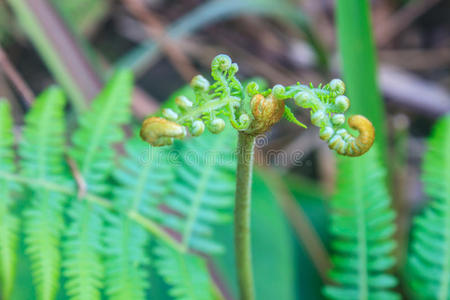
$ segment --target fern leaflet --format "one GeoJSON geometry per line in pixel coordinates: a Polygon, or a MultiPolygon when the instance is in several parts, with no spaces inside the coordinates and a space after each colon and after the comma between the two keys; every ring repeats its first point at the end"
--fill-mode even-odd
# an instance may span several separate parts
{"type": "Polygon", "coordinates": [[[128,141],[125,146],[127,155],[121,161],[121,168],[116,171],[114,176],[118,184],[114,191],[114,203],[122,215],[108,214],[105,238],[105,249],[107,255],[106,264],[106,292],[112,300],[145,299],[146,291],[149,287],[147,267],[149,260],[148,254],[144,252],[149,240],[149,234],[139,225],[127,218],[126,213],[131,210],[154,219],[161,219],[163,213],[157,207],[161,199],[162,195],[166,193],[168,184],[173,178],[171,167],[167,162],[166,150],[158,148],[151,148],[136,136],[128,141]]]}
{"type": "Polygon", "coordinates": [[[155,249],[156,260],[155,265],[159,274],[164,278],[166,282],[174,287],[168,293],[177,300],[209,300],[213,299],[211,292],[211,285],[205,261],[199,257],[191,254],[185,254],[179,253],[174,250],[162,245],[158,245],[155,249]]]}
{"type": "MultiPolygon", "coordinates": [[[[13,286],[15,276],[17,257],[19,222],[17,217],[12,212],[13,203],[12,196],[12,192],[18,188],[6,180],[0,179],[0,286],[2,299],[9,299],[13,286]]],[[[14,138],[12,130],[13,123],[8,102],[4,99],[0,99],[0,172],[4,172],[11,173],[15,171],[13,146],[14,142],[14,138]]]]}
{"type": "Polygon", "coordinates": [[[235,186],[234,181],[235,163],[233,151],[236,140],[234,132],[231,128],[220,135],[214,135],[210,133],[205,133],[205,137],[193,139],[184,143],[185,148],[181,152],[181,164],[177,169],[176,179],[172,188],[173,192],[169,194],[164,203],[172,210],[176,212],[165,218],[164,224],[181,234],[184,246],[206,253],[217,253],[223,250],[222,246],[212,240],[213,231],[211,225],[216,224],[230,220],[228,209],[232,206],[235,186]]]}
{"type": "MultiPolygon", "coordinates": [[[[23,132],[23,138],[20,144],[19,153],[21,157],[21,173],[26,177],[41,180],[51,180],[60,185],[63,181],[62,177],[65,172],[64,154],[65,142],[65,127],[64,112],[65,100],[62,91],[56,88],[50,88],[39,96],[34,103],[32,108],[25,118],[25,126],[23,132]]],[[[62,231],[64,227],[63,214],[63,209],[66,196],[38,187],[32,190],[30,207],[25,212],[25,233],[26,253],[30,256],[32,273],[35,284],[38,299],[54,299],[59,287],[60,265],[61,259],[59,249],[62,231]]]]}
{"type": "Polygon", "coordinates": [[[413,240],[410,254],[408,259],[411,277],[411,284],[419,299],[450,299],[450,133],[450,114],[438,121],[428,142],[428,149],[424,158],[422,178],[426,195],[432,200],[424,210],[423,214],[414,219],[413,234],[413,240]]]}
{"type": "Polygon", "coordinates": [[[331,232],[334,237],[332,247],[335,253],[332,258],[333,267],[329,275],[336,285],[327,286],[324,291],[328,299],[343,299],[348,300],[355,299],[399,299],[398,295],[390,290],[397,284],[396,279],[386,271],[396,263],[391,253],[396,246],[392,236],[395,230],[394,218],[395,214],[390,207],[390,198],[386,189],[383,168],[379,165],[376,146],[364,156],[356,158],[339,158],[338,173],[337,193],[331,203],[332,212],[331,217],[331,232]]]}
{"type": "MultiPolygon", "coordinates": [[[[74,145],[70,152],[70,156],[74,159],[82,176],[86,183],[89,192],[102,196],[110,190],[106,180],[113,170],[115,152],[112,144],[119,141],[125,137],[121,127],[130,117],[129,107],[132,83],[132,74],[126,71],[121,71],[114,76],[92,104],[92,109],[81,115],[79,120],[80,128],[74,133],[72,141],[74,145]]],[[[64,247],[65,252],[64,273],[67,278],[66,289],[71,299],[87,299],[91,300],[100,299],[100,288],[102,287],[103,269],[101,258],[104,209],[92,203],[88,203],[85,199],[73,199],[69,212],[72,222],[68,230],[67,237],[64,247]]]]}

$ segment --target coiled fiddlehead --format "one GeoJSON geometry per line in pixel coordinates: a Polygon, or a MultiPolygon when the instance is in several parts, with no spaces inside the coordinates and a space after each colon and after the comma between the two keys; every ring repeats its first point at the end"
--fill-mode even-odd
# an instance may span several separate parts
{"type": "Polygon", "coordinates": [[[228,118],[232,126],[241,132],[251,135],[257,135],[267,131],[284,116],[288,120],[302,127],[306,127],[296,119],[290,110],[285,104],[285,99],[294,99],[295,104],[303,108],[311,108],[311,123],[320,128],[320,138],[328,143],[329,147],[341,155],[358,156],[368,151],[372,145],[375,137],[375,130],[370,121],[361,115],[352,116],[347,122],[350,127],[360,132],[356,138],[344,128],[345,118],[344,114],[348,109],[351,103],[345,95],[345,85],[341,80],[335,79],[325,86],[316,87],[299,84],[285,87],[279,84],[268,90],[260,91],[257,82],[250,82],[244,87],[236,77],[238,65],[232,62],[229,56],[221,54],[213,59],[211,66],[211,75],[214,80],[213,85],[204,77],[200,75],[195,76],[190,83],[194,91],[195,99],[189,99],[183,95],[176,99],[177,110],[163,109],[164,118],[156,117],[151,117],[144,121],[141,131],[141,137],[155,147],[173,144],[173,138],[182,139],[187,136],[188,132],[193,136],[200,136],[206,129],[215,134],[222,132],[226,125],[223,118],[228,118]]]}

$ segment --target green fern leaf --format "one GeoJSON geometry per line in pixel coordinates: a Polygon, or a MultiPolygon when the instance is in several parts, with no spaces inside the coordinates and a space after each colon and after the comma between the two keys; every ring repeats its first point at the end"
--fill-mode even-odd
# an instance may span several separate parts
{"type": "Polygon", "coordinates": [[[158,272],[169,285],[173,286],[168,293],[177,300],[209,300],[213,299],[211,292],[211,284],[205,261],[199,257],[191,254],[183,254],[162,245],[158,245],[154,250],[156,259],[155,265],[158,272]]]}
{"type": "Polygon", "coordinates": [[[392,236],[395,230],[395,214],[390,207],[390,199],[385,184],[385,170],[379,165],[377,151],[374,146],[371,151],[362,157],[354,158],[339,158],[337,192],[331,203],[332,210],[331,221],[331,232],[334,237],[332,244],[334,252],[332,259],[333,267],[329,275],[331,279],[336,284],[325,287],[324,293],[328,299],[399,299],[398,295],[390,290],[397,284],[397,280],[387,272],[396,262],[391,253],[395,246],[392,236]]]}
{"type": "MultiPolygon", "coordinates": [[[[5,180],[0,179],[0,280],[1,298],[7,300],[10,296],[12,290],[15,277],[17,257],[19,222],[18,218],[13,214],[12,209],[13,204],[12,195],[12,190],[18,189],[13,184],[5,180]]],[[[14,138],[12,130],[13,123],[8,102],[4,99],[0,99],[0,172],[10,173],[15,172],[13,144],[14,144],[14,138]]]]}
{"type": "Polygon", "coordinates": [[[416,294],[418,299],[450,299],[450,114],[438,121],[428,142],[428,149],[425,155],[423,166],[423,180],[425,193],[431,200],[422,214],[414,219],[412,248],[408,259],[411,278],[411,284],[416,294]]]}
{"type": "Polygon", "coordinates": [[[306,128],[308,127],[299,121],[297,119],[291,110],[288,106],[285,106],[284,118],[290,122],[291,122],[301,127],[306,128]]]}
{"type": "MultiPolygon", "coordinates": [[[[35,180],[51,180],[59,185],[64,181],[65,165],[64,161],[65,139],[65,127],[64,112],[65,100],[62,91],[57,88],[50,88],[39,96],[34,103],[32,108],[25,118],[25,126],[23,130],[23,137],[18,151],[21,157],[22,175],[35,180]]],[[[36,288],[37,299],[49,300],[54,299],[59,288],[60,263],[61,259],[59,250],[62,231],[64,227],[63,214],[63,207],[66,199],[64,195],[38,187],[32,190],[30,207],[24,213],[25,225],[25,236],[26,252],[30,257],[32,273],[36,288]]]]}
{"type": "Polygon", "coordinates": [[[105,240],[106,247],[105,251],[107,256],[105,264],[106,272],[106,293],[111,300],[126,300],[130,299],[137,300],[146,300],[146,291],[149,287],[148,271],[146,269],[149,263],[149,259],[145,252],[145,247],[149,241],[149,235],[147,231],[124,215],[109,214],[107,218],[108,223],[105,240]]]}
{"type": "Polygon", "coordinates": [[[223,247],[212,240],[213,232],[212,225],[223,223],[231,219],[229,209],[233,205],[235,187],[234,178],[236,164],[234,154],[234,147],[236,143],[236,136],[234,130],[230,129],[218,135],[206,133],[200,137],[183,143],[184,148],[181,152],[181,164],[177,169],[176,179],[172,187],[172,191],[164,202],[169,208],[177,213],[165,217],[164,224],[182,235],[183,244],[187,247],[206,253],[218,253],[223,251],[223,247]]]}
{"type": "Polygon", "coordinates": [[[126,213],[132,210],[155,220],[161,220],[163,214],[157,206],[161,200],[163,194],[167,193],[168,185],[173,179],[173,171],[168,162],[165,149],[159,148],[151,148],[136,135],[125,144],[127,156],[121,160],[121,167],[115,173],[114,177],[118,184],[114,191],[114,203],[121,215],[110,213],[108,217],[105,237],[106,265],[106,292],[111,300],[126,300],[131,299],[136,300],[145,299],[146,291],[149,287],[147,266],[149,261],[148,254],[144,251],[149,239],[149,234],[139,225],[127,218],[126,213]]]}
{"type": "MultiPolygon", "coordinates": [[[[115,152],[112,145],[125,137],[121,126],[130,118],[130,99],[132,84],[132,74],[127,71],[121,71],[114,76],[92,104],[92,109],[82,115],[79,120],[80,128],[74,133],[72,141],[74,145],[69,154],[76,163],[80,173],[87,185],[87,190],[91,193],[103,195],[109,192],[110,186],[107,182],[114,166],[115,152]]],[[[66,287],[67,293],[71,299],[90,300],[100,299],[100,290],[103,278],[102,251],[103,217],[105,213],[104,209],[83,199],[73,199],[69,212],[72,222],[67,233],[67,240],[64,245],[64,273],[67,278],[66,287]]]]}

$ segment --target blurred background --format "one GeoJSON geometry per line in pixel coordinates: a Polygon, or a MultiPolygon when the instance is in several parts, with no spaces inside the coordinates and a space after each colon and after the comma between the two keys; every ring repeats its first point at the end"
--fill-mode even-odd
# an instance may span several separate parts
{"type": "MultiPolygon", "coordinates": [[[[132,68],[137,82],[133,96],[133,111],[137,121],[154,112],[175,91],[183,87],[198,73],[208,75],[212,58],[220,53],[228,54],[240,67],[239,75],[242,80],[254,77],[266,78],[268,84],[325,83],[338,76],[346,82],[353,112],[362,113],[374,122],[387,162],[394,205],[399,215],[397,236],[401,246],[398,255],[401,262],[407,243],[411,217],[425,204],[420,181],[420,168],[425,141],[436,118],[450,111],[450,0],[370,0],[368,10],[365,1],[350,1],[338,9],[333,0],[215,0],[211,1],[189,0],[174,1],[170,0],[1,0],[0,5],[0,94],[11,101],[19,127],[27,110],[30,94],[36,94],[55,83],[62,86],[70,99],[69,118],[84,108],[97,93],[115,68],[132,68]],[[19,77],[14,83],[14,74],[21,76],[26,84],[21,86],[19,77]]],[[[320,249],[328,247],[326,203],[333,190],[335,179],[334,155],[318,137],[317,129],[304,130],[289,122],[281,122],[258,144],[257,161],[268,177],[255,179],[270,181],[277,197],[280,215],[273,217],[271,229],[261,227],[255,234],[263,237],[270,230],[283,241],[292,240],[291,247],[277,249],[277,281],[295,280],[304,300],[319,298],[320,288],[328,265],[320,249]],[[284,161],[267,159],[267,152],[281,149],[291,157],[298,155],[297,160],[288,159],[284,161]],[[283,175],[285,185],[281,186],[269,178],[273,172],[283,175]]],[[[297,118],[308,125],[308,113],[298,111],[297,118]]],[[[261,241],[255,247],[274,247],[261,241]]],[[[280,296],[283,284],[274,284],[280,296]]],[[[260,270],[273,267],[262,263],[260,270]]],[[[264,212],[275,208],[259,207],[264,212]]],[[[217,265],[225,265],[227,261],[222,259],[217,265]]]]}

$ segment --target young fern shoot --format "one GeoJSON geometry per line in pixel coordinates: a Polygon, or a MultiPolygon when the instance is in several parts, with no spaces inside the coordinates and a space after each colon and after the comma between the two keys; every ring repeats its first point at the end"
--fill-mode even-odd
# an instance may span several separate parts
{"type": "Polygon", "coordinates": [[[199,137],[206,129],[215,134],[222,132],[226,125],[226,118],[239,133],[237,152],[238,158],[235,200],[235,241],[236,259],[241,300],[254,300],[253,279],[251,263],[250,232],[250,217],[251,183],[253,160],[253,152],[255,137],[266,132],[284,116],[288,120],[302,127],[307,127],[299,122],[285,104],[286,100],[293,99],[297,106],[311,109],[311,123],[320,128],[320,138],[328,143],[329,148],[342,155],[351,156],[359,156],[367,152],[374,142],[375,131],[370,121],[361,115],[356,115],[349,118],[348,123],[350,127],[359,131],[359,135],[355,137],[344,128],[345,118],[344,114],[350,106],[350,100],[344,95],[345,85],[341,80],[335,79],[323,86],[304,85],[299,83],[289,86],[276,85],[271,89],[261,90],[256,82],[250,82],[244,87],[236,76],[238,65],[232,62],[229,56],[221,54],[213,59],[211,66],[211,75],[214,81],[212,85],[204,76],[198,75],[192,79],[191,83],[195,96],[194,100],[181,95],[176,99],[177,109],[163,109],[163,117],[149,117],[143,123],[140,134],[142,138],[153,146],[171,145],[175,139],[183,139],[190,135],[199,137]]]}

